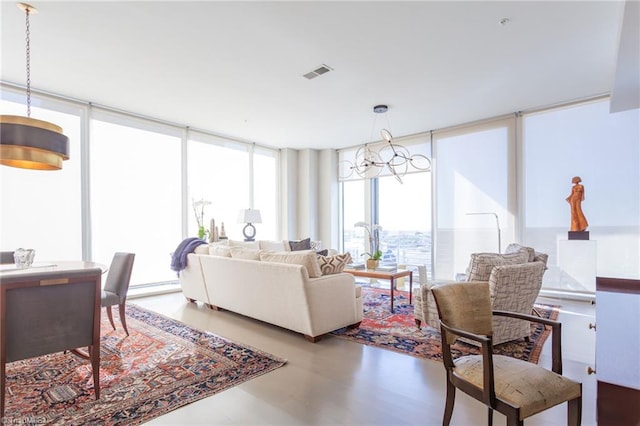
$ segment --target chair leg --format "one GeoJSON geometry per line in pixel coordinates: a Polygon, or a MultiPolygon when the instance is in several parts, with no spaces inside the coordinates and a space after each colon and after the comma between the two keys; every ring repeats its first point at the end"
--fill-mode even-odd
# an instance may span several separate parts
{"type": "Polygon", "coordinates": [[[581,396],[577,398],[569,401],[568,402],[568,426],[579,426],[581,423],[582,399],[581,396]]]}
{"type": "Polygon", "coordinates": [[[419,329],[421,326],[421,320],[419,319],[414,319],[416,325],[419,329]]]}
{"type": "Polygon", "coordinates": [[[126,323],[125,308],[125,303],[121,303],[123,304],[119,304],[119,310],[120,320],[122,324],[127,336],[129,336],[129,334],[126,323]]]}
{"type": "Polygon", "coordinates": [[[507,420],[506,422],[507,426],[523,426],[523,421],[519,419],[519,415],[517,411],[510,411],[505,415],[507,416],[507,420]]]}
{"type": "Polygon", "coordinates": [[[449,426],[453,412],[455,397],[456,388],[447,378],[447,382],[446,401],[444,414],[443,421],[443,426],[449,426]]]}
{"type": "Polygon", "coordinates": [[[116,329],[113,318],[111,306],[107,306],[106,309],[109,321],[113,328],[114,331],[116,329]]]}
{"type": "Polygon", "coordinates": [[[488,407],[488,426],[492,426],[493,424],[493,409],[490,407],[488,407]]]}

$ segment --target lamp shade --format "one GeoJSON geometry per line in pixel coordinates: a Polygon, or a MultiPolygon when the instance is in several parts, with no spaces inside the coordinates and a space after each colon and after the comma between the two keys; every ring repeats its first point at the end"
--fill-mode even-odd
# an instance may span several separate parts
{"type": "Polygon", "coordinates": [[[68,137],[64,135],[60,127],[52,123],[23,116],[0,115],[0,164],[20,168],[42,170],[58,170],[62,168],[62,161],[69,159],[69,142],[68,137]]]}
{"type": "Polygon", "coordinates": [[[260,211],[255,209],[245,209],[240,211],[238,217],[238,223],[262,223],[260,211]]]}

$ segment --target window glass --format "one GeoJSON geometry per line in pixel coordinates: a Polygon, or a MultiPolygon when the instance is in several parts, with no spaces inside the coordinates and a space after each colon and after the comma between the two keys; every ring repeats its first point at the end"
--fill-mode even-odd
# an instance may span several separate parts
{"type": "Polygon", "coordinates": [[[637,278],[640,274],[640,173],[639,169],[640,109],[610,114],[608,100],[581,104],[524,116],[523,120],[525,201],[525,243],[549,254],[548,269],[544,276],[543,287],[574,291],[595,291],[595,275],[637,278]],[[589,241],[567,243],[570,226],[570,205],[564,200],[571,193],[573,176],[579,176],[585,189],[585,198],[581,206],[588,221],[589,241]],[[573,263],[580,263],[580,257],[584,263],[582,269],[589,277],[575,270],[573,263]],[[587,252],[581,252],[581,245],[587,252]]]}
{"type": "MultiPolygon", "coordinates": [[[[212,203],[205,207],[204,218],[205,227],[209,228],[211,219],[215,219],[216,225],[221,229],[224,223],[225,233],[229,239],[240,240],[244,239],[242,231],[245,223],[238,223],[239,210],[250,208],[250,174],[248,145],[231,143],[207,135],[191,134],[188,143],[188,200],[190,208],[193,200],[204,200],[212,203]]],[[[190,210],[188,221],[189,236],[197,236],[197,226],[195,214],[190,210]]],[[[262,238],[261,225],[256,225],[256,238],[262,238]]]]}
{"type": "MultiPolygon", "coordinates": [[[[0,242],[2,250],[11,251],[18,247],[36,249],[35,261],[76,260],[82,259],[81,163],[81,131],[79,110],[60,104],[32,98],[32,118],[47,121],[62,127],[64,133],[69,139],[70,159],[63,162],[63,169],[56,171],[47,171],[23,169],[5,166],[0,166],[0,185],[2,193],[0,228],[0,242]],[[59,112],[73,110],[76,112],[59,112]]],[[[0,106],[3,114],[26,116],[26,104],[10,100],[12,93],[4,92],[0,106]]]]}
{"type": "Polygon", "coordinates": [[[253,206],[261,212],[262,224],[256,225],[256,239],[276,240],[278,233],[278,225],[277,216],[278,206],[277,204],[279,199],[278,195],[277,184],[278,175],[277,170],[277,152],[261,149],[255,149],[253,155],[253,199],[254,197],[253,206]]]}
{"type": "Polygon", "coordinates": [[[457,275],[465,272],[471,252],[496,252],[505,250],[502,242],[514,242],[515,188],[515,118],[491,122],[434,135],[436,167],[436,202],[437,246],[435,251],[436,259],[436,279],[454,279],[457,275]]]}
{"type": "Polygon", "coordinates": [[[342,183],[342,198],[343,236],[343,251],[351,254],[354,262],[360,262],[364,261],[362,254],[366,252],[363,228],[356,228],[354,225],[358,222],[365,221],[365,180],[358,180],[346,181],[342,183]]]}
{"type": "Polygon", "coordinates": [[[383,262],[391,262],[400,265],[409,265],[424,266],[429,278],[431,269],[431,173],[415,173],[404,176],[402,185],[392,176],[378,178],[378,210],[379,224],[382,228],[380,245],[383,253],[383,262]]]}
{"type": "Polygon", "coordinates": [[[93,260],[109,264],[115,252],[132,252],[136,254],[131,285],[177,280],[174,272],[170,270],[170,254],[181,240],[181,185],[180,170],[181,140],[178,134],[167,134],[162,127],[155,131],[149,130],[150,123],[140,123],[140,127],[133,127],[130,119],[119,120],[117,116],[106,115],[110,120],[92,119],[90,156],[91,184],[91,235],[93,260]]]}

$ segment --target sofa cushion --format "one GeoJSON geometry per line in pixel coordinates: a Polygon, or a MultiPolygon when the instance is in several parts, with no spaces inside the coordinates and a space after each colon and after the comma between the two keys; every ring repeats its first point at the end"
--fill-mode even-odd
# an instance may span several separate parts
{"type": "Polygon", "coordinates": [[[316,253],[312,251],[306,251],[304,252],[278,253],[266,252],[260,253],[260,260],[271,262],[291,264],[295,264],[304,266],[310,278],[316,278],[323,275],[318,262],[316,253]]]}
{"type": "Polygon", "coordinates": [[[493,267],[498,266],[526,263],[529,261],[529,253],[526,251],[521,251],[516,253],[503,254],[497,253],[473,253],[471,256],[469,265],[467,269],[467,281],[488,281],[493,267]]]}
{"type": "Polygon", "coordinates": [[[261,250],[257,249],[238,247],[230,247],[231,258],[236,258],[250,260],[260,260],[260,256],[261,250]]]}
{"type": "Polygon", "coordinates": [[[342,272],[347,264],[352,262],[352,258],[349,252],[343,254],[339,254],[332,256],[318,255],[318,262],[323,275],[327,275],[334,274],[342,272]]]}
{"type": "Polygon", "coordinates": [[[232,257],[231,253],[231,249],[229,247],[220,245],[210,245],[208,254],[217,256],[226,257],[232,257]]]}
{"type": "Polygon", "coordinates": [[[311,248],[311,243],[310,238],[307,238],[302,240],[296,241],[289,241],[289,244],[291,251],[310,250],[311,248]]]}
{"type": "Polygon", "coordinates": [[[280,252],[289,251],[289,247],[287,242],[280,240],[281,241],[260,240],[259,243],[259,248],[263,250],[276,252],[280,252]]]}

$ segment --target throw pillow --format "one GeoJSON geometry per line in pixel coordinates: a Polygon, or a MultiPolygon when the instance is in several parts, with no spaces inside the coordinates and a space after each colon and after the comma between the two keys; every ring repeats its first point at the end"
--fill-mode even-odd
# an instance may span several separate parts
{"type": "Polygon", "coordinates": [[[467,269],[467,281],[488,281],[492,270],[494,266],[512,265],[513,264],[527,263],[529,258],[528,252],[522,250],[522,252],[506,254],[492,253],[472,253],[469,265],[467,269]]]}
{"type": "Polygon", "coordinates": [[[286,246],[284,241],[276,241],[260,240],[259,243],[260,249],[264,250],[269,251],[279,252],[288,251],[288,242],[287,242],[286,246]]]}
{"type": "Polygon", "coordinates": [[[239,247],[253,249],[260,249],[258,241],[250,241],[228,240],[228,246],[231,247],[239,247]]]}
{"type": "Polygon", "coordinates": [[[226,246],[210,246],[209,249],[209,254],[212,255],[223,257],[232,257],[230,248],[226,246]]]}
{"type": "Polygon", "coordinates": [[[292,251],[306,250],[310,250],[311,248],[311,243],[310,238],[307,238],[302,240],[296,241],[289,241],[289,245],[292,251]]]}
{"type": "Polygon", "coordinates": [[[299,253],[278,253],[262,252],[260,255],[260,260],[263,261],[291,264],[295,264],[304,266],[310,278],[316,278],[321,276],[322,274],[315,252],[309,251],[307,252],[299,253]]]}
{"type": "Polygon", "coordinates": [[[328,256],[328,254],[329,250],[327,249],[323,249],[325,250],[316,251],[317,254],[323,256],[328,256]]]}
{"type": "Polygon", "coordinates": [[[260,256],[261,250],[257,249],[244,248],[240,247],[230,247],[231,258],[236,258],[250,260],[260,260],[260,256]]]}
{"type": "Polygon", "coordinates": [[[323,275],[327,275],[334,274],[342,272],[347,264],[352,262],[352,258],[349,252],[332,256],[328,256],[318,255],[318,262],[323,275]]]}

